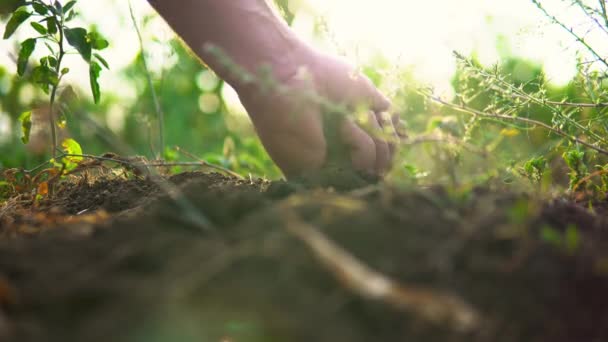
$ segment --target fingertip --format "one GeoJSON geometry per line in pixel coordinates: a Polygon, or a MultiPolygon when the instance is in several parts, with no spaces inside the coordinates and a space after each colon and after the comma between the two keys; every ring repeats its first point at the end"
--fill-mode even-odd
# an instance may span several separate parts
{"type": "Polygon", "coordinates": [[[381,93],[371,80],[366,76],[362,74],[359,74],[356,80],[355,85],[356,90],[353,95],[352,101],[357,102],[364,102],[368,105],[370,110],[377,112],[387,111],[391,106],[391,102],[385,95],[381,93]]]}
{"type": "Polygon", "coordinates": [[[389,110],[392,105],[391,101],[383,94],[379,91],[380,90],[375,89],[375,94],[373,104],[373,110],[376,112],[384,112],[389,110]]]}
{"type": "Polygon", "coordinates": [[[394,114],[392,117],[392,121],[393,127],[394,127],[396,132],[399,137],[400,138],[404,139],[408,137],[406,130],[405,123],[398,114],[394,114]]]}
{"type": "Polygon", "coordinates": [[[348,146],[350,150],[351,162],[354,168],[359,171],[374,174],[376,167],[376,149],[374,141],[371,137],[350,119],[345,119],[341,127],[341,134],[343,142],[348,146]]]}
{"type": "Polygon", "coordinates": [[[375,114],[381,127],[383,131],[387,136],[387,142],[389,153],[389,161],[388,170],[392,165],[393,159],[399,146],[401,140],[398,132],[393,123],[395,117],[398,117],[398,115],[392,115],[387,112],[381,112],[375,114]]]}
{"type": "Polygon", "coordinates": [[[378,175],[383,175],[390,166],[391,162],[390,148],[388,143],[383,135],[383,127],[381,123],[381,118],[374,112],[368,112],[369,117],[368,119],[372,129],[374,129],[376,133],[372,133],[371,137],[374,143],[376,152],[375,170],[378,175]]]}

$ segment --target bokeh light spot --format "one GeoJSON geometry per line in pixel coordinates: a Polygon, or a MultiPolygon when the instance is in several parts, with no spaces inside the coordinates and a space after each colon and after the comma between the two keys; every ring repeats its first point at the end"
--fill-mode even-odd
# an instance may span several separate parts
{"type": "Polygon", "coordinates": [[[212,93],[204,93],[206,94],[202,94],[199,98],[199,108],[203,113],[210,114],[217,113],[219,109],[220,105],[220,100],[218,96],[216,94],[212,93]]]}

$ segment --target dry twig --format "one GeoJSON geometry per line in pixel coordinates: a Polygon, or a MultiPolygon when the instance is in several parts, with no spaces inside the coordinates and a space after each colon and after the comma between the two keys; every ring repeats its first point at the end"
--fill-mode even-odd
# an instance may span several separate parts
{"type": "Polygon", "coordinates": [[[342,283],[354,292],[363,297],[380,301],[404,311],[412,312],[433,323],[450,323],[453,328],[460,331],[469,331],[479,325],[481,319],[479,313],[467,303],[457,296],[442,292],[400,284],[368,266],[344,249],[332,241],[315,227],[301,220],[292,210],[287,217],[287,230],[305,244],[319,261],[342,283]]]}
{"type": "Polygon", "coordinates": [[[436,102],[463,113],[484,118],[492,118],[496,119],[521,122],[546,129],[551,132],[605,155],[608,155],[608,150],[598,147],[579,138],[571,135],[561,130],[539,121],[523,117],[492,113],[487,113],[466,106],[453,104],[444,100],[439,97],[423,93],[423,95],[436,102]]]}

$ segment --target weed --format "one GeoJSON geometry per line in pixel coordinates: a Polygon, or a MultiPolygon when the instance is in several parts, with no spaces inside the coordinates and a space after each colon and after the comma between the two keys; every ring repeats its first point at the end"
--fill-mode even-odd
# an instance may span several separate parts
{"type": "MultiPolygon", "coordinates": [[[[538,190],[543,189],[544,182],[561,158],[568,168],[569,189],[575,190],[580,186],[602,191],[608,190],[606,173],[608,157],[608,125],[605,120],[608,113],[608,91],[605,80],[608,73],[608,62],[600,52],[602,46],[595,46],[586,36],[588,32],[574,28],[544,7],[542,1],[531,0],[541,15],[568,32],[581,51],[577,77],[567,86],[559,89],[550,83],[541,66],[515,59],[505,59],[499,64],[489,67],[482,66],[477,60],[455,52],[455,57],[459,64],[459,70],[453,82],[457,93],[453,101],[441,98],[428,89],[422,89],[418,92],[445,109],[447,118],[457,114],[459,130],[452,130],[455,137],[482,147],[487,153],[492,153],[500,142],[508,139],[540,145],[536,151],[516,151],[519,155],[519,174],[538,185],[538,190]],[[524,79],[515,74],[517,63],[525,63],[531,73],[524,79]],[[490,124],[501,125],[499,134],[490,124]],[[484,123],[484,130],[478,127],[484,123]],[[591,174],[589,170],[598,170],[591,174]]],[[[608,18],[603,0],[593,4],[578,0],[574,0],[571,9],[582,10],[589,24],[608,34],[608,18]]]]}
{"type": "MultiPolygon", "coordinates": [[[[84,28],[67,26],[78,15],[75,10],[76,0],[70,1],[64,4],[58,0],[47,2],[40,0],[33,0],[14,10],[5,28],[4,39],[10,38],[22,24],[29,21],[30,25],[38,35],[24,40],[21,44],[17,64],[17,71],[20,76],[25,76],[28,68],[29,61],[37,46],[44,44],[47,55],[41,58],[37,66],[33,67],[29,74],[30,81],[39,86],[49,97],[49,126],[51,134],[51,154],[55,160],[58,146],[56,128],[66,126],[65,112],[61,110],[61,114],[56,121],[55,103],[62,79],[70,72],[69,68],[64,66],[64,57],[71,52],[68,48],[73,48],[84,60],[89,66],[90,87],[95,103],[100,102],[101,92],[98,80],[103,66],[108,70],[109,64],[97,51],[107,48],[110,44],[97,31],[88,31],[84,28]]],[[[20,117],[23,135],[22,139],[23,143],[28,143],[31,124],[31,112],[25,112],[20,117]]],[[[75,142],[66,142],[73,146],[75,142]]]]}
{"type": "Polygon", "coordinates": [[[543,156],[539,156],[530,159],[524,163],[523,170],[524,175],[534,183],[540,186],[543,179],[547,164],[547,159],[543,156]]]}

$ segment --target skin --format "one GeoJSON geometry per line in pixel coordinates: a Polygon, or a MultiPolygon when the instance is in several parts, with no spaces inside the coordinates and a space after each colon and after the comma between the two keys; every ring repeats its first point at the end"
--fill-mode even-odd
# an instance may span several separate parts
{"type": "Polygon", "coordinates": [[[370,174],[382,175],[390,166],[394,149],[393,144],[366,132],[382,129],[392,135],[390,140],[394,143],[398,137],[392,119],[385,119],[383,112],[389,111],[390,103],[375,87],[370,80],[356,71],[354,67],[336,57],[321,53],[300,39],[264,0],[151,0],[152,5],[192,50],[220,77],[234,87],[247,111],[266,150],[287,177],[304,176],[321,168],[338,156],[328,154],[329,147],[335,145],[344,146],[348,166],[370,174]],[[359,125],[352,115],[341,116],[337,125],[328,126],[323,114],[329,110],[319,98],[340,105],[344,113],[350,114],[363,112],[366,125],[359,125]],[[272,86],[264,87],[264,79],[272,79],[272,86]],[[235,72],[236,65],[242,72],[235,72]]]}

